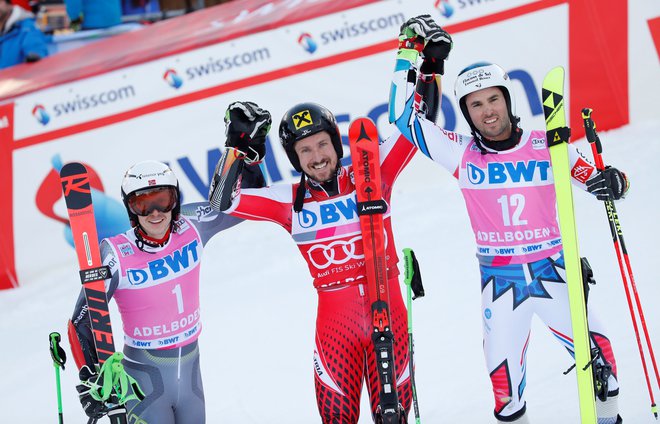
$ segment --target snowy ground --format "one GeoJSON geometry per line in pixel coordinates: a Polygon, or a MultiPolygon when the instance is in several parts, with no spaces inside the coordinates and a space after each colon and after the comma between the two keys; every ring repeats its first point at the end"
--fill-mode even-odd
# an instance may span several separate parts
{"type": "MultiPolygon", "coordinates": [[[[316,298],[306,266],[286,232],[269,223],[246,223],[223,233],[208,245],[202,269],[202,312],[205,329],[201,336],[202,366],[209,423],[319,423],[314,398],[312,356],[316,298]]],[[[414,248],[420,263],[428,296],[414,303],[414,318],[419,402],[423,423],[492,423],[492,395],[482,355],[479,304],[479,280],[473,239],[460,193],[450,175],[419,155],[402,174],[393,194],[393,218],[397,246],[414,248]]],[[[51,330],[66,334],[65,324],[79,291],[73,262],[17,290],[0,291],[0,334],[4,342],[0,358],[5,369],[0,379],[1,423],[37,423],[58,422],[54,373],[47,347],[47,338],[51,330]]],[[[660,156],[660,120],[601,133],[606,161],[626,171],[633,183],[629,197],[617,206],[649,329],[660,356],[660,287],[652,264],[659,257],[658,192],[655,160],[660,156]]],[[[589,257],[598,283],[589,299],[607,324],[617,357],[621,387],[620,406],[626,423],[653,423],[646,386],[603,206],[586,193],[574,192],[582,255],[589,257]]],[[[533,423],[579,423],[575,374],[561,375],[571,364],[571,358],[536,320],[528,353],[528,410],[533,423]]],[[[72,357],[62,376],[64,414],[66,423],[86,423],[75,393],[77,374],[72,357]]],[[[362,423],[371,422],[364,398],[362,423]]],[[[121,326],[115,310],[113,318],[117,332],[121,326]]],[[[69,352],[67,340],[62,345],[69,352]]]]}

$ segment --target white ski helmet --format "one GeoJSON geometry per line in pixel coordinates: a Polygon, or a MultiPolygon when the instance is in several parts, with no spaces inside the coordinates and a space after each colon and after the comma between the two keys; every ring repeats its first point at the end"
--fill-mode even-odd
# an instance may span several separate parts
{"type": "Polygon", "coordinates": [[[133,225],[138,225],[137,215],[132,211],[128,203],[130,196],[139,191],[149,189],[164,187],[171,187],[175,190],[176,200],[176,205],[172,210],[172,223],[177,219],[180,211],[180,203],[179,205],[180,194],[178,180],[169,166],[164,163],[152,160],[146,160],[135,164],[127,170],[122,180],[121,189],[122,200],[125,206],[132,224],[133,225]]]}
{"type": "Polygon", "coordinates": [[[465,97],[469,94],[490,87],[501,87],[507,104],[510,119],[513,124],[517,121],[515,114],[515,101],[510,78],[503,68],[498,65],[486,62],[478,62],[467,67],[460,72],[456,80],[454,92],[460,109],[465,118],[473,131],[477,131],[469,115],[465,101],[465,97]]]}

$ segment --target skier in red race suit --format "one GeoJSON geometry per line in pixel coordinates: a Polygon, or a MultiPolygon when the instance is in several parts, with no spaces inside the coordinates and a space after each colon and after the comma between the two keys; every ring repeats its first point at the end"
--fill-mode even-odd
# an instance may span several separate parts
{"type": "MultiPolygon", "coordinates": [[[[237,161],[250,162],[250,156],[264,149],[265,135],[261,139],[249,137],[271,123],[270,113],[249,102],[237,102],[230,105],[226,114],[227,136],[225,152],[219,163],[209,195],[211,205],[229,214],[246,219],[270,221],[278,224],[291,234],[309,268],[318,297],[314,358],[315,384],[317,404],[323,423],[358,423],[362,382],[366,380],[370,398],[372,417],[376,418],[379,401],[379,386],[374,347],[372,341],[371,302],[368,298],[362,239],[356,207],[356,194],[352,178],[352,166],[341,167],[343,148],[335,117],[326,107],[311,103],[298,104],[285,113],[279,128],[280,140],[293,167],[302,174],[298,184],[280,184],[259,189],[242,189],[223,162],[239,153],[237,161]]],[[[408,367],[407,318],[398,280],[397,257],[391,225],[391,204],[385,215],[386,252],[397,388],[399,397],[401,422],[405,422],[411,404],[411,390],[408,367]]],[[[396,132],[380,145],[383,198],[389,205],[394,181],[413,156],[415,147],[396,132]]]]}

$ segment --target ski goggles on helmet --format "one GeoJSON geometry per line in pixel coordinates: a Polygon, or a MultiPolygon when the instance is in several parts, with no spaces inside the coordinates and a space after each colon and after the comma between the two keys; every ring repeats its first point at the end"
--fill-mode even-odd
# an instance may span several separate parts
{"type": "Polygon", "coordinates": [[[177,204],[177,197],[176,188],[167,186],[169,187],[159,187],[140,190],[133,193],[128,197],[127,202],[129,208],[131,212],[139,216],[148,216],[155,210],[165,213],[171,211],[177,204]]]}

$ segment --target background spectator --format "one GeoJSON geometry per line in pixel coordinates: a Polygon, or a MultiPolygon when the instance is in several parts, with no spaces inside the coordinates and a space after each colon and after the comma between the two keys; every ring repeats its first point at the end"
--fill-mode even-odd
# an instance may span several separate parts
{"type": "Polygon", "coordinates": [[[0,41],[0,69],[26,62],[35,62],[48,55],[46,39],[43,33],[36,27],[34,15],[21,7],[13,6],[10,0],[0,0],[0,26],[1,30],[0,41]]]}
{"type": "Polygon", "coordinates": [[[65,0],[67,13],[71,21],[72,28],[85,30],[92,29],[106,28],[120,24],[122,14],[120,0],[65,0]]]}

